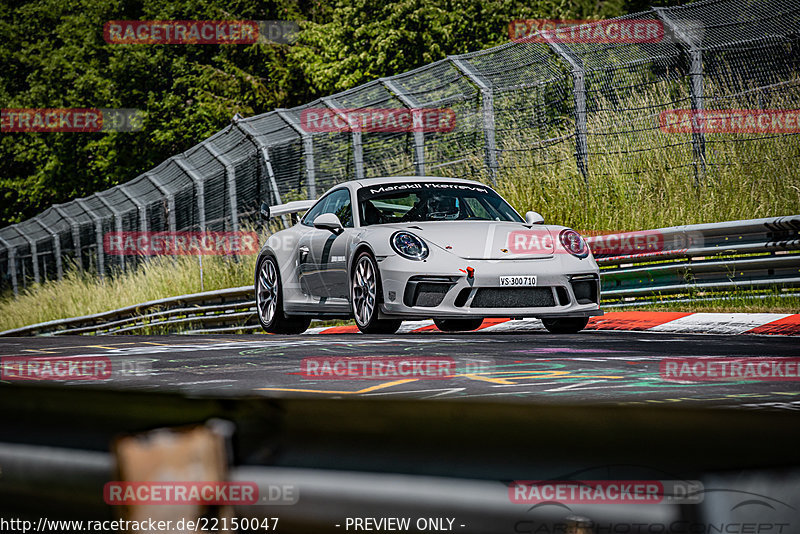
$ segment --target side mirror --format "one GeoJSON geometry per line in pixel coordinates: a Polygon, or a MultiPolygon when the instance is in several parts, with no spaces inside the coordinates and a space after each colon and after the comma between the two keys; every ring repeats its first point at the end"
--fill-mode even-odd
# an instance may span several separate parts
{"type": "Polygon", "coordinates": [[[525,215],[525,219],[527,224],[543,224],[544,220],[543,216],[536,212],[532,211],[528,211],[525,215]]]}
{"type": "Polygon", "coordinates": [[[343,226],[338,216],[332,213],[325,213],[316,217],[313,223],[314,227],[318,229],[325,229],[337,234],[341,233],[343,230],[343,226]]]}
{"type": "Polygon", "coordinates": [[[261,203],[261,204],[259,213],[262,220],[266,222],[270,219],[270,208],[266,201],[261,203]]]}

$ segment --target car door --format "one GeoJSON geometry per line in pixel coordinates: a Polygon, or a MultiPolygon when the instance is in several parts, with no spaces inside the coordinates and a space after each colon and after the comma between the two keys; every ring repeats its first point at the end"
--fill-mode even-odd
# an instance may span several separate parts
{"type": "Polygon", "coordinates": [[[314,295],[319,293],[318,287],[321,282],[318,271],[319,266],[311,253],[312,245],[312,241],[322,232],[313,227],[313,221],[320,215],[325,212],[325,208],[329,200],[329,195],[325,195],[305,215],[301,221],[301,226],[305,227],[303,232],[298,241],[297,248],[297,272],[298,280],[302,293],[306,295],[314,295]]]}
{"type": "Polygon", "coordinates": [[[341,188],[330,193],[323,207],[308,220],[312,227],[300,244],[300,254],[307,254],[301,272],[305,271],[305,284],[311,296],[321,298],[347,298],[349,289],[346,265],[346,251],[353,234],[353,220],[351,196],[348,188],[341,188]],[[336,234],[328,230],[313,228],[313,219],[325,213],[334,213],[340,220],[344,228],[343,232],[336,234]]]}

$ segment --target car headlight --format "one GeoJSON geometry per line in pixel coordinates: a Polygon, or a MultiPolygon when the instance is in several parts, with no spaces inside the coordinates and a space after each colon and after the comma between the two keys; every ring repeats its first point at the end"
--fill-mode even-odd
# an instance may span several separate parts
{"type": "Polygon", "coordinates": [[[417,260],[424,260],[428,255],[429,251],[428,247],[422,239],[411,233],[403,231],[400,231],[393,234],[390,240],[392,248],[400,255],[408,259],[417,260]]]}
{"type": "Polygon", "coordinates": [[[579,233],[571,229],[565,229],[560,232],[559,239],[564,248],[571,254],[581,259],[587,257],[590,251],[588,245],[579,233]]]}

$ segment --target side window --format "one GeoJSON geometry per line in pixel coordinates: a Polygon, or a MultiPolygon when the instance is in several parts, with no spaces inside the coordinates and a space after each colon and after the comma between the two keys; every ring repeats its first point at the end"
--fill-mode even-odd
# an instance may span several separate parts
{"type": "Polygon", "coordinates": [[[313,207],[306,214],[302,219],[301,223],[306,226],[313,226],[313,222],[319,214],[325,213],[325,207],[329,202],[330,198],[330,194],[322,199],[313,207]]]}
{"type": "Polygon", "coordinates": [[[350,193],[348,189],[340,189],[326,196],[309,211],[302,220],[302,224],[308,226],[313,226],[313,221],[320,215],[326,213],[335,213],[345,227],[353,227],[352,207],[351,206],[350,193]]]}
{"type": "Polygon", "coordinates": [[[323,213],[335,213],[344,227],[353,227],[353,220],[350,193],[349,189],[342,189],[335,192],[330,195],[330,200],[323,213]]]}
{"type": "Polygon", "coordinates": [[[493,218],[481,202],[477,198],[471,197],[467,197],[464,199],[475,216],[481,219],[492,220],[493,218]]]}

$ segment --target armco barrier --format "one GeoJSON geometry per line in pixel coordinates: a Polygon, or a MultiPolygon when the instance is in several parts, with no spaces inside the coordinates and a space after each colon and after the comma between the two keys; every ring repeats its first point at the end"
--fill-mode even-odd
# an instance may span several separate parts
{"type": "MultiPolygon", "coordinates": [[[[655,236],[658,240],[657,250],[622,255],[597,253],[596,260],[601,267],[602,295],[605,303],[614,306],[642,298],[684,294],[697,295],[722,290],[750,290],[776,287],[780,289],[800,287],[800,215],[682,226],[637,232],[588,237],[589,246],[608,251],[609,241],[616,247],[625,236],[655,236]]],[[[241,287],[161,299],[102,313],[47,322],[0,332],[0,336],[17,336],[49,334],[96,334],[141,333],[148,331],[230,332],[259,329],[252,286],[241,287]]],[[[308,201],[275,207],[276,216],[296,213],[308,209],[308,201]]]]}
{"type": "MultiPolygon", "coordinates": [[[[607,254],[594,254],[601,269],[603,299],[616,299],[701,292],[714,290],[751,289],[774,287],[787,288],[800,286],[800,215],[672,227],[633,233],[648,236],[655,236],[663,246],[659,250],[621,255],[607,254]]],[[[588,237],[589,246],[594,249],[598,243],[608,243],[608,236],[588,237]]]]}

